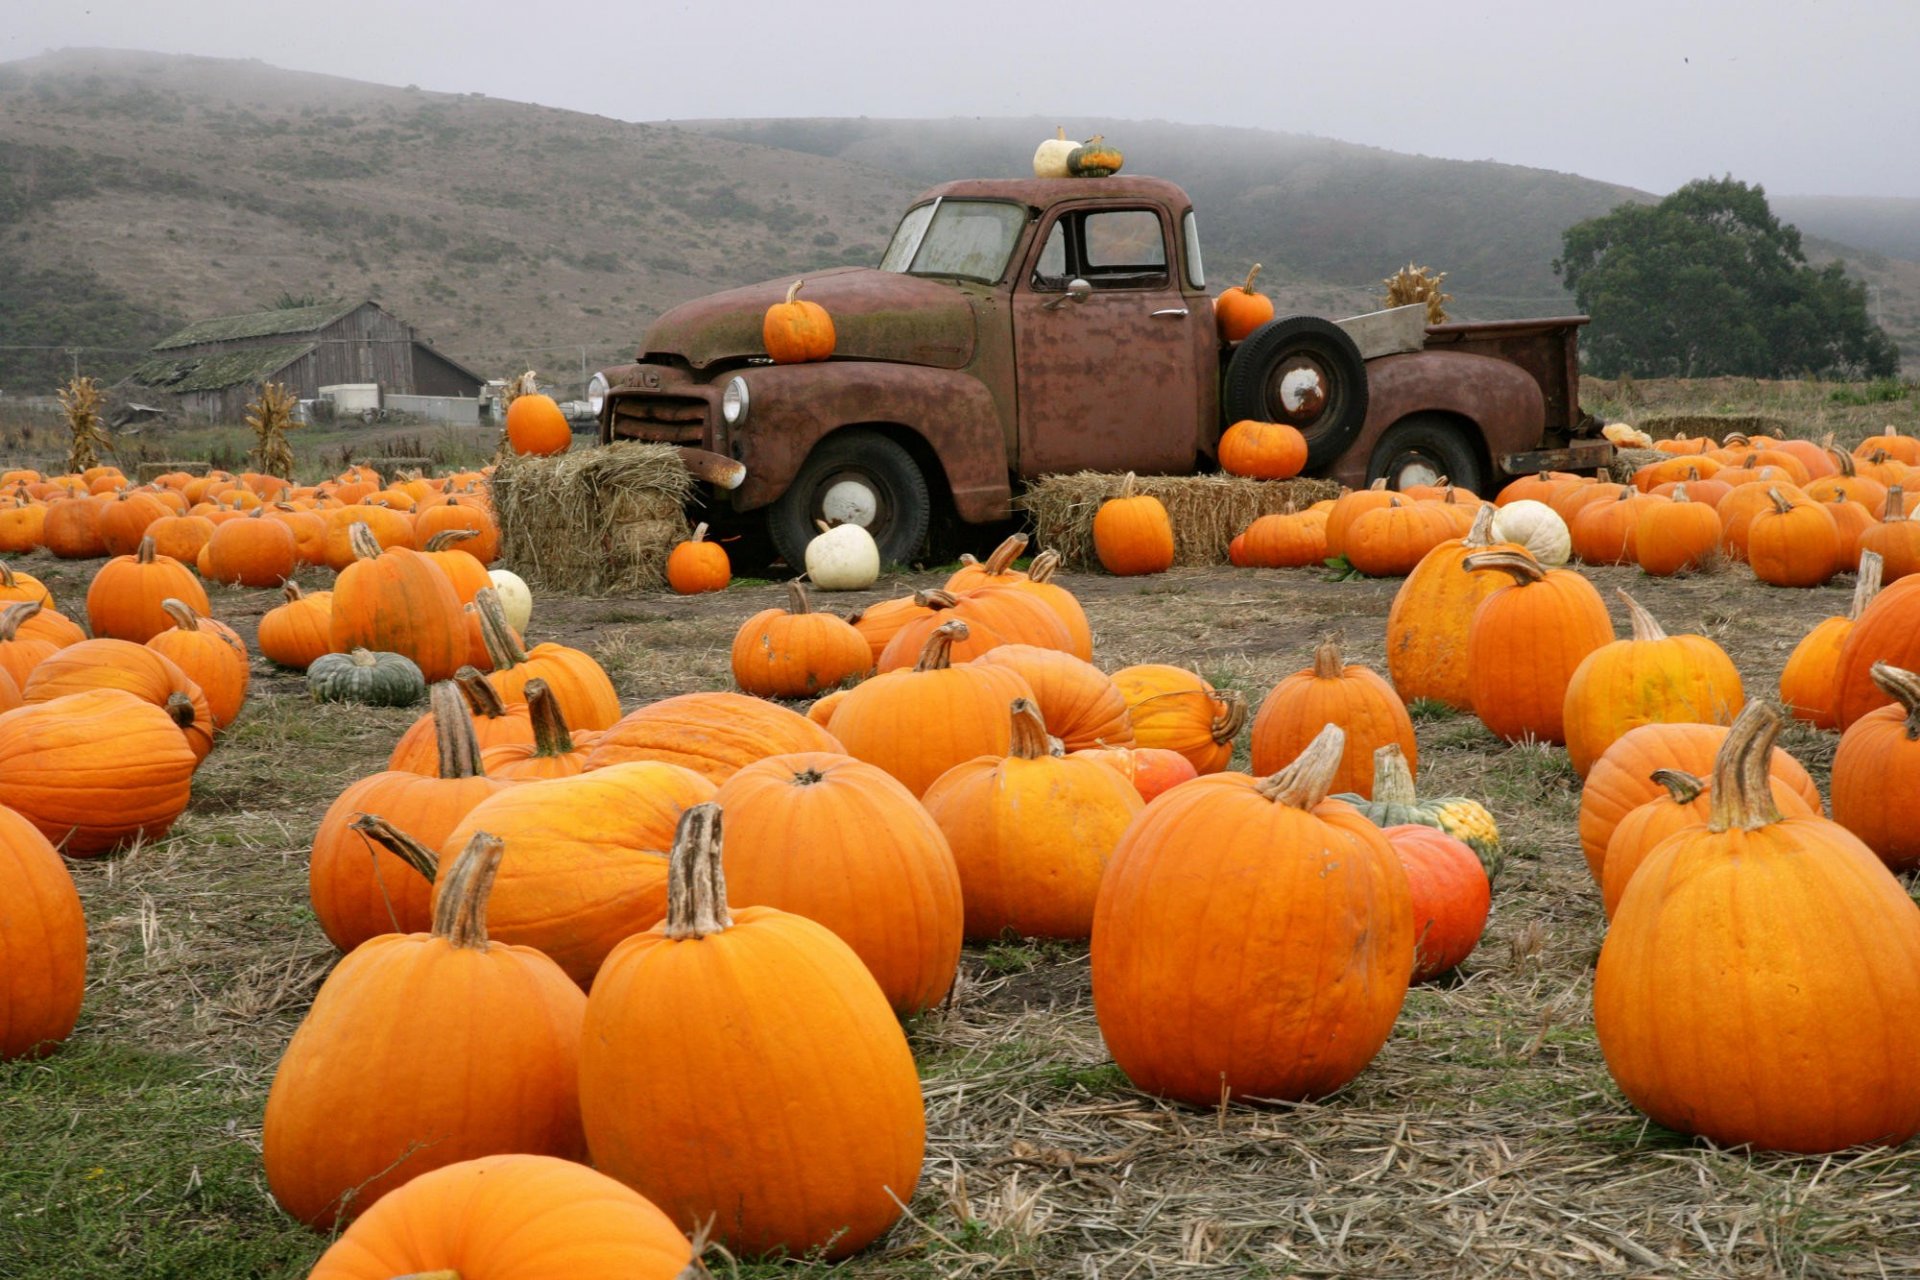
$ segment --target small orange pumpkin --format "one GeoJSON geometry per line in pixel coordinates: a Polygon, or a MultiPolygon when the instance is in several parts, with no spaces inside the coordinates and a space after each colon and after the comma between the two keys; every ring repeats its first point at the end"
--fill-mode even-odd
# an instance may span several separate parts
{"type": "Polygon", "coordinates": [[[805,279],[796,279],[788,288],[784,301],[768,307],[763,324],[763,341],[769,355],[776,364],[799,363],[825,360],[832,356],[837,341],[831,316],[819,304],[797,297],[805,279]]]}

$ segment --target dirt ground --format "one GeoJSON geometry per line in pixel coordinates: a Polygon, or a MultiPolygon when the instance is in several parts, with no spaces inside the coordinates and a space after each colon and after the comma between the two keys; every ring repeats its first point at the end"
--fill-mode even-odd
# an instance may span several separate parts
{"type": "MultiPolygon", "coordinates": [[[[845,1265],[847,1276],[1027,1276],[1890,1275],[1920,1272],[1920,1223],[1909,1207],[1920,1156],[1906,1150],[1803,1160],[1718,1152],[1648,1126],[1611,1087],[1590,1028],[1590,981],[1603,921],[1575,836],[1578,786],[1561,750],[1501,744],[1471,719],[1420,709],[1421,792],[1482,797],[1500,821],[1509,851],[1485,941],[1455,976],[1413,992],[1384,1051],[1350,1088],[1312,1105],[1196,1112],[1135,1093],[1104,1052],[1092,1014],[1086,947],[1011,943],[968,948],[954,999],[910,1026],[929,1110],[929,1158],[909,1215],[879,1247],[845,1265]]],[[[75,1040],[47,1062],[0,1067],[0,1273],[10,1276],[300,1275],[321,1245],[271,1206],[258,1168],[259,1116],[275,1062],[334,957],[306,906],[305,850],[321,812],[347,781],[377,769],[412,713],[311,704],[301,679],[256,662],[251,704],[200,773],[191,810],[168,839],[110,861],[75,865],[94,937],[88,1000],[75,1040]]],[[[1321,571],[1189,570],[1138,580],[1071,575],[1093,623],[1100,666],[1174,660],[1255,699],[1308,660],[1323,633],[1342,631],[1350,659],[1379,667],[1394,580],[1327,582],[1321,571]]],[[[583,647],[608,667],[627,707],[688,690],[729,688],[728,645],[740,620],[785,598],[775,584],[742,583],[714,596],[538,600],[530,637],[583,647]]],[[[1668,629],[1708,634],[1735,656],[1751,696],[1771,696],[1791,646],[1819,619],[1846,610],[1851,580],[1800,593],[1763,588],[1738,568],[1662,582],[1625,570],[1587,570],[1626,626],[1612,587],[1627,587],[1668,629]]],[[[76,613],[95,564],[23,560],[76,613]]],[[[213,611],[248,635],[277,593],[215,589],[213,611]]],[[[839,612],[944,580],[936,570],[891,578],[868,591],[819,598],[839,612]]],[[[1835,739],[1796,727],[1785,742],[1823,782],[1835,739]]]]}

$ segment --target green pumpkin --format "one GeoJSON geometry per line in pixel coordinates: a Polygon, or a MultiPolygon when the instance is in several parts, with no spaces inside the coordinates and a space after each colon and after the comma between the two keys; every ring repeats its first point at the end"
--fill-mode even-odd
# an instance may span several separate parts
{"type": "Polygon", "coordinates": [[[1069,153],[1067,160],[1067,171],[1070,176],[1081,177],[1105,177],[1119,171],[1123,163],[1122,153],[1116,148],[1104,143],[1103,135],[1096,135],[1069,153]]]}
{"type": "Polygon", "coordinates": [[[1491,881],[1504,862],[1498,828],[1490,812],[1479,801],[1459,796],[1418,799],[1410,769],[1399,744],[1387,744],[1376,751],[1372,800],[1350,792],[1332,797],[1347,802],[1381,828],[1410,824],[1422,825],[1440,830],[1474,849],[1491,881]]]}
{"type": "Polygon", "coordinates": [[[420,701],[426,694],[426,683],[421,669],[410,659],[397,653],[377,652],[357,648],[348,654],[327,654],[315,660],[307,670],[310,693],[318,701],[343,701],[375,706],[410,706],[420,701]]]}

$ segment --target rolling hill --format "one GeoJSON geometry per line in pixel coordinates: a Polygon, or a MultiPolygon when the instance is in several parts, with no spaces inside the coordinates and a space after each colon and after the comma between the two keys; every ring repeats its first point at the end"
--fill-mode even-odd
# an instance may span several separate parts
{"type": "MultiPolygon", "coordinates": [[[[448,352],[491,374],[532,366],[561,381],[629,353],[645,321],[684,298],[760,277],[876,258],[905,202],[923,185],[957,175],[1020,175],[1052,120],[741,120],[639,124],[474,95],[447,95],[277,69],[260,62],[71,49],[0,66],[0,344],[55,350],[0,350],[0,387],[43,388],[70,365],[65,346],[90,346],[84,366],[111,376],[157,336],[190,319],[267,306],[282,297],[374,297],[448,352]]],[[[1486,162],[1444,161],[1289,134],[1142,121],[1077,121],[1074,132],[1104,132],[1127,151],[1129,170],[1175,178],[1195,195],[1215,287],[1237,280],[1256,259],[1283,309],[1345,313],[1376,306],[1378,279],[1410,260],[1444,269],[1462,319],[1567,312],[1573,305],[1550,269],[1564,226],[1647,194],[1566,174],[1486,162]]],[[[1841,255],[1875,285],[1889,330],[1920,361],[1920,265],[1897,256],[1898,242],[1876,234],[1872,252],[1809,241],[1814,257],[1841,255]]]]}

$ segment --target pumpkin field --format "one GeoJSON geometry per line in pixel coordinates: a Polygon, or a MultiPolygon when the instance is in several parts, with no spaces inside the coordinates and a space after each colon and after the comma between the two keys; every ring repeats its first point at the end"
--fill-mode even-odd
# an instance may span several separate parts
{"type": "MultiPolygon", "coordinates": [[[[1323,1078],[1221,1011],[1220,1062],[1194,1073],[1181,1058],[1215,1062],[1175,999],[1154,994],[1269,964],[1252,891],[1227,862],[1208,874],[1219,892],[1162,915],[1177,892],[1178,859],[1105,884],[1066,866],[1111,812],[1142,847],[1144,826],[1188,861],[1226,859],[1256,819],[1225,820],[1225,805],[1293,809],[1287,818],[1366,827],[1366,841],[1388,842],[1342,804],[1302,758],[1327,755],[1328,775],[1342,743],[1316,734],[1280,748],[1277,712],[1261,714],[1270,690],[1313,668],[1389,673],[1388,618],[1407,578],[1353,573],[1356,557],[1292,568],[1219,566],[1117,576],[1092,568],[1038,574],[1076,601],[1092,637],[1091,664],[1109,675],[1144,663],[1182,667],[1245,711],[1217,753],[1226,770],[1280,776],[1266,789],[1187,781],[1143,805],[1120,772],[1099,771],[1123,797],[1099,813],[1035,803],[1016,817],[1019,848],[1057,848],[1060,878],[1010,897],[975,891],[964,865],[966,942],[949,990],[944,972],[919,988],[866,983],[887,1037],[902,1009],[919,1105],[875,1045],[855,1043],[869,1024],[814,991],[842,971],[811,957],[738,980],[739,1009],[704,1003],[706,988],[642,989],[651,969],[732,918],[725,934],[765,930],[767,917],[739,889],[754,873],[727,853],[729,891],[716,898],[702,841],[750,838],[747,789],[726,776],[717,819],[713,785],[654,762],[690,748],[671,723],[642,750],[627,715],[682,695],[736,692],[782,673],[735,652],[744,623],[770,610],[773,625],[801,600],[839,617],[951,585],[962,564],[888,567],[862,590],[792,592],[787,584],[736,575],[723,590],[608,597],[534,593],[524,626],[504,606],[478,609],[469,641],[499,672],[516,666],[515,650],[574,649],[603,671],[618,704],[588,711],[593,682],[547,667],[549,691],[520,680],[499,697],[546,707],[533,765],[553,764],[571,734],[637,788],[644,778],[663,847],[678,829],[685,856],[665,930],[592,938],[586,910],[549,928],[548,971],[593,990],[587,997],[579,1090],[597,1166],[617,1176],[649,1134],[633,1116],[665,1108],[676,1062],[698,1062],[709,1028],[780,1009],[797,1029],[767,1061],[710,1063],[712,1146],[751,1150],[778,1113],[796,1147],[831,1169],[878,1170],[910,1148],[902,1116],[924,1108],[924,1158],[915,1185],[870,1208],[874,1242],[841,1260],[845,1235],[770,1261],[742,1221],[716,1230],[739,1248],[705,1256],[713,1275],[865,1277],[1687,1275],[1774,1277],[1920,1274],[1920,1109],[1892,1147],[1875,1140],[1900,1126],[1872,1108],[1908,1106],[1920,1060],[1903,1052],[1920,1030],[1920,910],[1876,862],[1856,877],[1893,924],[1810,886],[1729,906],[1733,957],[1726,965],[1844,993],[1845,1019],[1745,1028],[1743,1043],[1798,1046],[1749,1074],[1758,1084],[1664,1085],[1692,1127],[1653,1120],[1615,1081],[1633,1046],[1677,1044],[1726,1013],[1704,982],[1649,1009],[1633,982],[1606,991],[1596,1032],[1596,969],[1609,929],[1602,888],[1583,848],[1583,765],[1603,777],[1617,735],[1590,728],[1641,693],[1623,685],[1599,693],[1565,746],[1531,740],[1523,698],[1554,659],[1515,619],[1511,647],[1471,683],[1483,716],[1431,697],[1408,698],[1406,757],[1421,801],[1478,801],[1498,826],[1497,847],[1449,819],[1419,819],[1459,835],[1491,870],[1491,909],[1469,955],[1398,996],[1346,972],[1306,1002],[1382,1018],[1378,1049],[1323,1078]],[[790,1059],[827,1084],[860,1082],[850,1121],[828,1102],[754,1098],[752,1081],[790,1059]],[[1780,972],[1742,948],[1789,913],[1828,972],[1780,972]],[[1813,1139],[1741,1092],[1780,1085],[1807,1100],[1813,1139]],[[1101,895],[1091,949],[1073,904],[1101,895]],[[1127,948],[1161,929],[1182,935],[1153,955],[1127,948]]],[[[248,651],[245,700],[225,708],[217,688],[157,699],[165,711],[91,688],[106,727],[70,748],[68,768],[113,779],[68,823],[76,833],[63,860],[85,914],[86,984],[76,1026],[52,1052],[0,1062],[0,1275],[8,1279],[305,1277],[338,1234],[329,1170],[349,1167],[363,1131],[404,1128],[424,1097],[447,1081],[450,1106],[488,1065],[522,1090],[504,1108],[534,1125],[546,1068],[530,1033],[531,1014],[440,1045],[393,1018],[392,1052],[339,1020],[308,1022],[328,976],[361,961],[387,904],[318,903],[311,867],[318,833],[347,789],[386,769],[405,733],[422,762],[419,774],[503,761],[468,725],[487,718],[488,691],[427,670],[432,702],[378,706],[379,675],[344,668],[319,698],[305,672],[267,660],[258,636],[268,614],[383,561],[391,544],[363,524],[345,552],[354,569],[302,564],[297,590],[192,578],[206,607],[155,618],[152,633],[199,630],[201,615],[229,626],[248,651]],[[135,800],[168,768],[191,778],[190,799],[162,836],[112,834],[139,826],[135,800]]],[[[1855,574],[1790,588],[1763,583],[1747,560],[1717,555],[1657,577],[1635,565],[1575,562],[1549,573],[1523,552],[1476,574],[1501,581],[1579,577],[1598,593],[1608,639],[1663,632],[1705,638],[1735,671],[1749,707],[1779,703],[1782,672],[1806,635],[1851,606],[1855,574]]],[[[1746,436],[1831,434],[1843,452],[1892,428],[1920,434],[1920,399],[1813,382],[1604,383],[1583,386],[1585,406],[1605,419],[1696,437],[1731,420],[1746,436]]],[[[949,774],[903,742],[956,739],[979,718],[929,706],[914,727],[876,703],[895,675],[853,684],[821,730],[880,763],[951,833],[1014,766],[1053,766],[1041,705],[1015,711],[1002,748],[949,774]]],[[[412,898],[448,904],[435,931],[468,940],[491,893],[493,949],[514,929],[514,849],[586,829],[613,812],[615,791],[576,790],[563,802],[552,781],[507,783],[483,803],[504,824],[491,854],[455,817],[429,838],[439,882],[412,898]]],[[[1766,753],[1758,711],[1729,735],[1712,822],[1753,840],[1804,829],[1806,788],[1766,753]],[[1732,813],[1736,794],[1790,823],[1732,813]]],[[[1374,958],[1402,983],[1427,934],[1412,939],[1403,905],[1298,930],[1271,987],[1374,958]]],[[[1897,743],[1864,800],[1832,799],[1840,731],[1786,716],[1777,741],[1827,803],[1852,803],[1862,825],[1912,829],[1920,772],[1896,775],[1897,743]]],[[[0,554],[1,564],[42,584],[58,611],[84,621],[90,587],[111,558],[0,554]]],[[[873,893],[857,899],[880,947],[923,929],[922,905],[873,893]]],[[[894,665],[938,667],[967,640],[933,612],[894,665]]],[[[9,763],[9,720],[51,700],[0,713],[0,810],[55,787],[9,763]]],[[[997,707],[1030,690],[1015,670],[1034,658],[981,657],[997,707]]],[[[409,988],[397,1009],[418,1010],[423,1027],[453,998],[409,988]]],[[[1652,897],[1636,879],[1633,897],[1609,893],[1624,934],[1652,897]]],[[[353,871],[406,869],[352,840],[353,871]]],[[[0,679],[23,618],[0,612],[0,679]]],[[[0,469],[61,470],[61,458],[0,456],[0,469]]],[[[309,484],[338,469],[296,451],[295,470],[309,484]]],[[[1355,739],[1395,741],[1357,713],[1344,728],[1355,739]]],[[[557,999],[579,1019],[580,990],[562,978],[557,999]]],[[[983,560],[1010,530],[976,531],[983,560]]],[[[0,966],[30,962],[0,936],[0,966]]],[[[830,769],[817,755],[782,786],[830,769]]],[[[1800,865],[1838,856],[1824,847],[1799,850],[1800,865]]],[[[1331,790],[1371,783],[1372,745],[1364,771],[1331,790]]]]}

